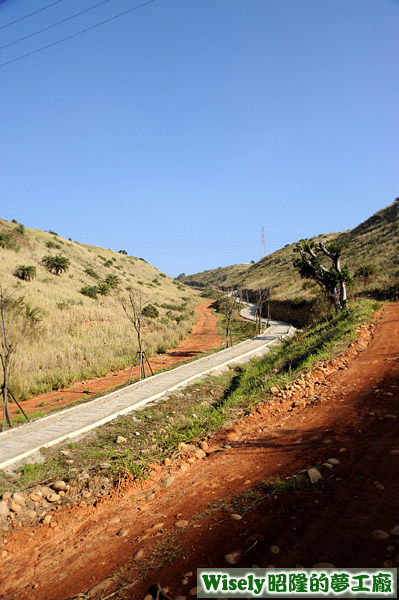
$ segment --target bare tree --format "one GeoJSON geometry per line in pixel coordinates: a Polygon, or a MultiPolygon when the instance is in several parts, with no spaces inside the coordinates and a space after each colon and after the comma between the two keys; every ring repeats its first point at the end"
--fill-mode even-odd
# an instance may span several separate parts
{"type": "Polygon", "coordinates": [[[232,338],[232,328],[231,324],[234,314],[237,310],[238,306],[238,296],[237,291],[233,290],[229,290],[221,299],[219,303],[220,308],[225,320],[225,331],[223,339],[221,345],[225,342],[227,348],[233,345],[232,338]]]}
{"type": "Polygon", "coordinates": [[[27,420],[29,420],[24,410],[10,389],[9,385],[13,364],[14,353],[20,342],[27,336],[34,325],[40,320],[39,309],[33,309],[28,305],[24,303],[22,297],[16,298],[13,297],[15,290],[4,290],[0,283],[0,359],[3,377],[1,391],[3,409],[2,432],[6,427],[6,421],[10,428],[12,425],[9,407],[9,401],[11,397],[19,408],[27,420]]]}
{"type": "Polygon", "coordinates": [[[267,302],[267,326],[270,319],[270,306],[269,304],[271,292],[271,288],[263,288],[259,287],[256,291],[256,300],[257,304],[256,311],[256,330],[259,335],[262,330],[262,318],[264,307],[267,302]]]}
{"type": "Polygon", "coordinates": [[[127,301],[123,298],[122,302],[122,306],[127,317],[133,325],[137,336],[138,349],[136,355],[129,377],[128,382],[130,382],[135,365],[138,357],[139,365],[139,380],[146,377],[145,363],[147,363],[152,375],[154,375],[143,345],[142,329],[143,317],[144,317],[143,310],[151,303],[148,301],[144,303],[142,292],[133,288],[129,289],[129,295],[127,301]]]}

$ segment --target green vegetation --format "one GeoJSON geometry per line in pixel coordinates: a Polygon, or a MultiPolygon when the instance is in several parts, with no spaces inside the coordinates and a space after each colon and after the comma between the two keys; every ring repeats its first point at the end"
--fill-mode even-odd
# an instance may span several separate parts
{"type": "Polygon", "coordinates": [[[18,249],[18,245],[16,241],[14,236],[10,233],[0,232],[0,248],[8,249],[12,249],[14,250],[18,249]]]}
{"type": "Polygon", "coordinates": [[[20,223],[20,225],[19,223],[15,229],[15,231],[16,231],[22,235],[25,235],[25,229],[24,225],[20,223]]]}
{"type": "Polygon", "coordinates": [[[59,254],[54,256],[50,255],[44,256],[41,261],[41,263],[49,272],[54,274],[58,276],[62,273],[66,272],[70,265],[70,260],[66,257],[59,254]]]}
{"type": "Polygon", "coordinates": [[[50,241],[46,241],[46,247],[52,249],[60,249],[61,247],[61,245],[53,241],[49,240],[50,241]]]}
{"type": "Polygon", "coordinates": [[[86,267],[84,272],[95,279],[99,279],[99,276],[95,270],[90,267],[86,267]]]}
{"type": "Polygon", "coordinates": [[[20,279],[28,282],[35,278],[36,276],[36,267],[32,266],[22,265],[18,265],[14,272],[14,276],[18,277],[20,279]]]}
{"type": "Polygon", "coordinates": [[[91,298],[96,299],[98,294],[98,290],[97,286],[84,286],[80,289],[80,293],[91,298]]]}
{"type": "Polygon", "coordinates": [[[153,319],[157,318],[159,316],[159,312],[157,308],[153,305],[152,304],[148,304],[143,308],[142,312],[143,316],[153,319]]]}

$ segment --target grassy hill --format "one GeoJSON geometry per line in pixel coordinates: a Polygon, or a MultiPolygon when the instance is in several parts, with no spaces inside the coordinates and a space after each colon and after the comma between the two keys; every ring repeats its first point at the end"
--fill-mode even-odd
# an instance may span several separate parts
{"type": "Polygon", "coordinates": [[[198,294],[162,273],[144,260],[103,248],[85,245],[62,238],[55,233],[25,228],[17,223],[0,220],[0,284],[4,290],[15,289],[14,298],[22,297],[31,308],[39,308],[41,318],[33,339],[23,340],[17,348],[11,386],[20,399],[50,389],[57,389],[74,381],[101,375],[130,364],[136,348],[132,325],[128,322],[121,305],[121,297],[126,296],[128,288],[133,287],[141,291],[144,298],[157,307],[159,317],[145,319],[146,348],[149,354],[177,344],[190,330],[196,320],[194,307],[198,302],[198,294]],[[60,275],[53,274],[42,265],[43,256],[65,256],[69,261],[69,269],[60,275]],[[30,281],[23,281],[14,274],[20,265],[34,267],[37,275],[30,281]],[[116,287],[106,286],[105,280],[110,281],[116,287]]]}
{"type": "MultiPolygon", "coordinates": [[[[350,245],[343,255],[343,263],[348,265],[352,276],[356,274],[360,267],[373,267],[369,269],[363,269],[363,274],[369,272],[369,277],[356,276],[350,290],[351,294],[369,294],[379,296],[389,295],[391,288],[398,283],[399,271],[399,200],[392,203],[353,229],[342,233],[332,233],[311,238],[316,242],[321,240],[325,243],[335,239],[350,238],[350,245]]],[[[295,244],[290,244],[252,265],[235,265],[186,276],[180,280],[187,284],[202,287],[214,286],[231,287],[241,286],[249,290],[255,290],[259,287],[272,287],[272,299],[279,301],[291,301],[311,298],[315,292],[315,284],[301,279],[291,263],[296,255],[294,252],[295,244]]]]}

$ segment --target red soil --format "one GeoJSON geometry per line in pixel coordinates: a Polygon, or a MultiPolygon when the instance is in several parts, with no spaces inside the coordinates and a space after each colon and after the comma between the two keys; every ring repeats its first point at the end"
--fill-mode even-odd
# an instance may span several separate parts
{"type": "MultiPolygon", "coordinates": [[[[218,317],[212,311],[210,307],[214,300],[209,300],[196,307],[198,319],[190,335],[175,348],[168,350],[163,354],[154,355],[150,360],[151,367],[154,373],[179,362],[186,360],[204,352],[217,348],[221,342],[221,338],[218,333],[217,327],[218,317]]],[[[80,382],[73,386],[56,391],[44,393],[22,402],[23,409],[28,415],[38,411],[48,412],[55,407],[60,408],[82,399],[87,400],[92,396],[109,390],[128,381],[131,367],[111,373],[106,376],[80,382]],[[44,402],[45,406],[41,406],[44,402]]],[[[18,413],[18,407],[13,402],[9,408],[13,417],[18,413]]],[[[132,375],[133,379],[139,377],[139,367],[136,366],[132,375]]],[[[147,373],[148,368],[146,364],[147,373]]]]}
{"type": "Polygon", "coordinates": [[[381,567],[385,561],[394,566],[399,559],[385,548],[395,540],[377,540],[370,535],[376,528],[388,532],[399,523],[399,482],[398,478],[399,420],[385,415],[399,415],[399,304],[385,305],[376,327],[360,327],[358,341],[343,357],[313,372],[314,390],[319,389],[317,401],[292,406],[292,400],[309,399],[310,390],[299,391],[289,400],[279,398],[243,419],[213,440],[205,458],[188,465],[186,456],[177,458],[167,467],[154,467],[150,482],[140,483],[127,479],[109,496],[89,506],[84,502],[55,512],[51,525],[20,526],[17,522],[7,534],[7,557],[1,560],[3,599],[63,600],[93,588],[84,598],[144,598],[149,585],[158,583],[169,587],[171,597],[187,593],[195,584],[196,567],[227,566],[224,555],[235,550],[244,554],[238,566],[311,566],[319,562],[329,562],[338,567],[381,567]],[[261,505],[236,522],[225,509],[209,512],[209,504],[247,490],[266,478],[285,477],[331,458],[339,458],[340,464],[323,471],[322,485],[314,486],[307,492],[265,496],[261,505]],[[166,543],[155,568],[151,570],[150,553],[162,541],[166,543]],[[187,519],[188,525],[175,542],[175,522],[187,519]],[[167,472],[176,478],[169,488],[157,484],[167,472]],[[186,585],[179,582],[188,570],[194,574],[186,585]],[[115,593],[120,582],[127,584],[123,594],[115,593]],[[273,545],[280,546],[280,553],[274,556],[269,549],[273,545]],[[177,558],[173,556],[177,542],[183,551],[177,558]],[[142,559],[135,554],[143,550],[142,559]]]}

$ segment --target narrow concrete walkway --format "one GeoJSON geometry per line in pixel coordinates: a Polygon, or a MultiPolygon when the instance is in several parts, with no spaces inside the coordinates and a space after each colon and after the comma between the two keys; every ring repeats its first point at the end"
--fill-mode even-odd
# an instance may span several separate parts
{"type": "Polygon", "coordinates": [[[294,334],[296,330],[288,324],[272,320],[270,326],[263,334],[240,343],[232,347],[130,385],[123,389],[110,393],[81,405],[67,409],[7,431],[0,434],[0,470],[22,461],[40,450],[85,433],[122,415],[138,410],[174,390],[235,363],[241,363],[266,353],[281,340],[294,334]]]}

